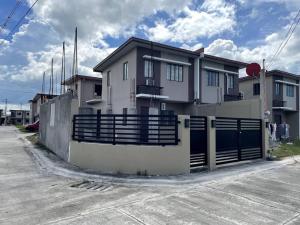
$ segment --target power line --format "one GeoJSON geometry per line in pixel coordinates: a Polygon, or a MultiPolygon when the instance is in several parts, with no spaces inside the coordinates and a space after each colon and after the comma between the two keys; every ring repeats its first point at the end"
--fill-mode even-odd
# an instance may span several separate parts
{"type": "MultiPolygon", "coordinates": [[[[17,23],[12,29],[9,33],[10,34],[6,35],[5,39],[9,37],[21,23],[25,18],[31,11],[32,9],[39,0],[36,0],[26,12],[20,19],[17,23]]],[[[4,41],[1,43],[0,44],[2,44],[4,43],[4,41]]]]}
{"type": "Polygon", "coordinates": [[[15,5],[9,14],[6,18],[4,22],[0,27],[3,29],[5,29],[5,28],[9,22],[12,18],[18,8],[20,7],[22,0],[17,0],[16,4],[15,5]]]}
{"type": "Polygon", "coordinates": [[[279,54],[280,54],[287,44],[295,30],[300,21],[300,10],[299,8],[298,12],[293,21],[294,21],[291,25],[283,40],[275,53],[271,59],[268,65],[268,69],[274,62],[274,61],[279,54]]]}

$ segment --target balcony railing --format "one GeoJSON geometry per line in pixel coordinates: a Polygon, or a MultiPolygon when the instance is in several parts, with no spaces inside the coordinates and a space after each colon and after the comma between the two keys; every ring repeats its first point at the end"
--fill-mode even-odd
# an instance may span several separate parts
{"type": "Polygon", "coordinates": [[[224,96],[224,101],[235,101],[242,100],[242,96],[240,94],[236,95],[232,95],[226,94],[224,96]]]}
{"type": "Polygon", "coordinates": [[[273,107],[286,107],[286,101],[278,100],[273,100],[273,107]]]}
{"type": "Polygon", "coordinates": [[[161,91],[162,87],[155,86],[145,85],[137,85],[137,94],[145,94],[156,95],[160,95],[161,93],[161,91]]]}

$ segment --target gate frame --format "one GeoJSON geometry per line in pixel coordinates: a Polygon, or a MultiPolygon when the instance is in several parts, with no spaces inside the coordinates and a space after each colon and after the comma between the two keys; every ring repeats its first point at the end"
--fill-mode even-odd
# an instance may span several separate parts
{"type": "MultiPolygon", "coordinates": [[[[260,144],[261,154],[261,158],[257,158],[260,159],[265,159],[266,157],[266,152],[268,149],[268,133],[266,125],[267,121],[263,119],[250,118],[246,118],[224,117],[215,117],[215,120],[220,119],[226,119],[237,120],[237,142],[238,150],[237,148],[238,157],[238,161],[234,162],[229,162],[228,164],[240,162],[245,161],[241,159],[241,148],[239,148],[240,144],[241,120],[255,121],[259,121],[260,125],[260,144]]],[[[212,162],[217,168],[216,160],[216,156],[217,150],[215,146],[215,157],[214,162],[212,162]]],[[[216,131],[217,131],[215,128],[215,145],[217,142],[216,135],[216,131]]],[[[211,150],[208,150],[208,152],[211,152],[211,150]]],[[[220,165],[227,164],[225,163],[224,163],[220,165]]],[[[255,160],[257,159],[253,159],[251,160],[255,160]]]]}

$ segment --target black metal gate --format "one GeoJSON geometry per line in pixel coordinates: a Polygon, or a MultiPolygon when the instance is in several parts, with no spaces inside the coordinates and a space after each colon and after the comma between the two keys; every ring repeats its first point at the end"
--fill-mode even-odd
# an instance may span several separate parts
{"type": "Polygon", "coordinates": [[[201,168],[206,165],[207,165],[207,121],[206,117],[196,116],[191,116],[190,119],[190,166],[191,170],[201,168]]]}
{"type": "Polygon", "coordinates": [[[216,161],[217,165],[235,162],[239,161],[255,159],[262,158],[262,124],[261,120],[257,119],[244,119],[232,118],[216,117],[216,161]]]}

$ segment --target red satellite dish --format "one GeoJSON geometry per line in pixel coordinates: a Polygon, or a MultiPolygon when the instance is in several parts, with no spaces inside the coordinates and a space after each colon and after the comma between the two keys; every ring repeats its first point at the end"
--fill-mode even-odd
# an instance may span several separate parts
{"type": "Polygon", "coordinates": [[[246,73],[250,76],[259,76],[259,74],[261,70],[261,68],[259,64],[257,63],[250,63],[252,64],[248,64],[246,68],[246,73]]]}

